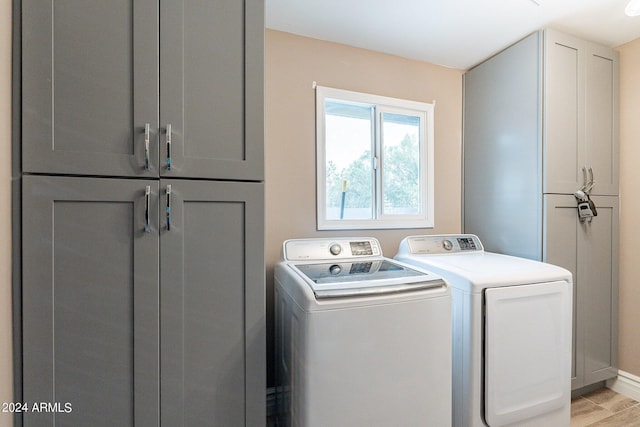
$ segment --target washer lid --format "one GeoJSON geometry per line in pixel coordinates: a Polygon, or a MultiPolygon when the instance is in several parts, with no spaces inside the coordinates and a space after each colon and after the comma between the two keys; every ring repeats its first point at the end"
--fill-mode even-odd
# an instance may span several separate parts
{"type": "Polygon", "coordinates": [[[440,277],[410,268],[387,259],[363,260],[343,262],[291,264],[290,266],[306,279],[317,298],[330,298],[414,291],[428,288],[446,286],[445,282],[440,277]]]}

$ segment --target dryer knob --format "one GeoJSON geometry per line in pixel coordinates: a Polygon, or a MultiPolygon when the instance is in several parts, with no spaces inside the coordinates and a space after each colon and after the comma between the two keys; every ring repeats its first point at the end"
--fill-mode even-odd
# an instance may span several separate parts
{"type": "Polygon", "coordinates": [[[448,239],[443,241],[443,248],[448,251],[452,250],[453,248],[453,244],[450,239],[449,241],[448,239]]]}
{"type": "Polygon", "coordinates": [[[338,255],[342,252],[342,248],[339,244],[335,243],[331,245],[329,249],[332,255],[338,255]]]}

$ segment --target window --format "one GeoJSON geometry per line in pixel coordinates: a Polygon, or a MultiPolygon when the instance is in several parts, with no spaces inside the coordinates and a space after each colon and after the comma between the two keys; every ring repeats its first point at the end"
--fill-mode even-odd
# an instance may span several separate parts
{"type": "Polygon", "coordinates": [[[344,229],[420,228],[433,227],[433,104],[403,100],[317,86],[316,91],[317,171],[317,217],[319,230],[344,229]]]}

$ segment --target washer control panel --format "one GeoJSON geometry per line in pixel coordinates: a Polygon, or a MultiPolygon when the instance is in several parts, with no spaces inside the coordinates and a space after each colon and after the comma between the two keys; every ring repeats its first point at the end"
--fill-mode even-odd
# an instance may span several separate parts
{"type": "Polygon", "coordinates": [[[345,238],[323,239],[294,239],[285,241],[283,245],[283,259],[292,261],[295,260],[323,260],[342,259],[368,257],[381,257],[382,254],[378,240],[374,238],[355,238],[353,239],[345,238]]]}
{"type": "Polygon", "coordinates": [[[464,234],[460,235],[436,235],[412,236],[405,238],[411,254],[436,254],[457,253],[480,252],[484,250],[482,244],[477,236],[470,234],[464,234]]]}

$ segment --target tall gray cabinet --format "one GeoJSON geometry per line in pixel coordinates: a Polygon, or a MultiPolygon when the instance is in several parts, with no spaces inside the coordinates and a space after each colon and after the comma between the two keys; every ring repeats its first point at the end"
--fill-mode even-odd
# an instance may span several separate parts
{"type": "Polygon", "coordinates": [[[617,371],[618,249],[618,54],[611,49],[552,30],[545,30],[534,33],[464,74],[464,231],[479,235],[488,250],[539,260],[563,266],[572,272],[574,281],[573,368],[572,388],[576,390],[615,376],[617,371]],[[598,215],[585,221],[579,220],[575,192],[585,186],[589,187],[598,215]]]}
{"type": "Polygon", "coordinates": [[[48,2],[21,0],[21,129],[20,136],[22,187],[22,391],[19,401],[59,403],[60,410],[23,413],[24,426],[189,426],[263,426],[265,422],[266,365],[264,258],[263,80],[264,4],[262,0],[215,0],[210,2],[139,0],[101,2],[74,0],[48,2]]]}

